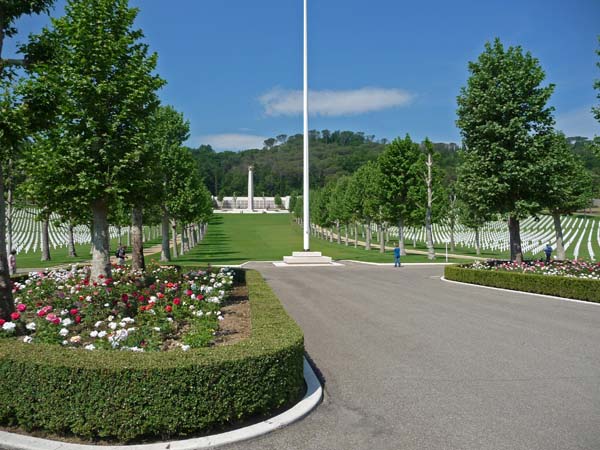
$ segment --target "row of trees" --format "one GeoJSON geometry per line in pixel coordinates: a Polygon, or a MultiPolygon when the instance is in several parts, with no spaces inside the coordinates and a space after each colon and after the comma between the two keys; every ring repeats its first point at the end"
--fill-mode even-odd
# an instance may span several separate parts
{"type": "MultiPolygon", "coordinates": [[[[553,216],[556,232],[557,257],[563,260],[565,255],[560,217],[589,206],[593,191],[592,177],[575,154],[565,136],[554,129],[553,108],[546,106],[555,86],[541,86],[545,76],[538,60],[518,47],[505,48],[497,38],[493,43],[488,43],[478,60],[469,64],[470,78],[458,97],[457,123],[464,139],[463,147],[459,152],[459,165],[455,177],[446,177],[439,167],[440,156],[427,139],[420,145],[412,141],[408,135],[403,139],[395,139],[375,160],[362,166],[353,174],[330,183],[311,197],[312,222],[322,227],[336,227],[339,235],[340,225],[361,222],[366,224],[366,249],[371,247],[371,224],[376,223],[380,231],[388,224],[398,225],[398,243],[404,254],[404,226],[425,226],[429,259],[435,258],[430,224],[442,220],[448,221],[451,231],[450,247],[454,247],[452,236],[457,220],[476,231],[487,221],[500,217],[507,219],[509,232],[511,260],[523,260],[519,222],[524,218],[546,211],[553,216]]],[[[379,232],[382,252],[384,233],[379,232]]]]}
{"type": "MultiPolygon", "coordinates": [[[[192,153],[181,146],[189,135],[189,123],[173,108],[160,105],[157,92],[165,83],[155,72],[157,58],[143,41],[143,31],[132,28],[138,11],[130,8],[127,0],[68,0],[64,17],[52,20],[51,26],[29,40],[21,49],[25,56],[22,61],[0,60],[0,79],[3,85],[1,143],[3,165],[0,174],[0,199],[4,200],[4,178],[9,177],[21,203],[41,209],[45,218],[56,212],[69,224],[90,224],[92,233],[92,279],[111,276],[108,224],[132,225],[132,268],[144,268],[142,233],[143,223],[163,223],[162,260],[170,260],[169,228],[173,228],[174,238],[180,230],[184,239],[183,249],[200,239],[204,224],[212,209],[212,202],[192,153]]],[[[46,11],[53,1],[10,0],[0,16],[3,33],[0,38],[16,34],[13,24],[21,15],[46,11]]],[[[6,262],[5,202],[0,200],[0,317],[6,318],[13,308],[6,262]]],[[[177,252],[177,241],[172,248],[177,252]]]]}

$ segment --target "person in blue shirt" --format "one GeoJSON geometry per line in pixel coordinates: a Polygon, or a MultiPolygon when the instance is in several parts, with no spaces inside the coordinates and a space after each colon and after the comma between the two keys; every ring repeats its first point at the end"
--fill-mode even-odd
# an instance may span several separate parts
{"type": "Polygon", "coordinates": [[[544,252],[546,256],[546,263],[550,263],[551,259],[551,255],[553,250],[549,242],[544,249],[544,252]]]}
{"type": "Polygon", "coordinates": [[[400,257],[401,253],[400,252],[399,243],[396,243],[396,245],[393,251],[394,253],[394,267],[399,267],[401,266],[400,257]]]}

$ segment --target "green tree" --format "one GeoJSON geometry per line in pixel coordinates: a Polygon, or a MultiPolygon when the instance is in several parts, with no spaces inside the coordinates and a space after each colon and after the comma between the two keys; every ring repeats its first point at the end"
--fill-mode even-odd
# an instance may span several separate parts
{"type": "Polygon", "coordinates": [[[545,185],[540,197],[540,202],[552,215],[555,227],[556,237],[556,254],[558,259],[565,260],[565,253],[561,221],[561,215],[567,215],[584,208],[590,204],[592,196],[592,177],[573,152],[566,139],[562,133],[557,133],[549,137],[549,149],[543,161],[543,171],[541,175],[545,185]]]}
{"type": "MultiPolygon", "coordinates": [[[[598,106],[592,107],[592,112],[597,121],[600,122],[600,79],[596,79],[593,85],[594,89],[598,91],[597,98],[599,102],[598,106]]],[[[600,156],[600,136],[596,136],[594,140],[594,148],[599,158],[600,156]]],[[[596,54],[600,57],[600,49],[596,50],[596,54]]],[[[596,65],[600,70],[600,62],[597,62],[596,65]]],[[[598,36],[598,40],[600,44],[600,36],[598,36]]]]}
{"type": "Polygon", "coordinates": [[[403,139],[397,138],[388,145],[378,159],[378,164],[383,175],[381,183],[384,213],[388,220],[398,225],[398,238],[401,254],[406,256],[404,233],[405,222],[414,222],[413,218],[417,214],[419,193],[421,189],[421,174],[419,168],[421,157],[418,144],[413,142],[408,134],[403,139]]]}
{"type": "Polygon", "coordinates": [[[63,200],[77,202],[90,208],[93,217],[92,236],[92,279],[110,275],[108,223],[107,219],[110,205],[131,195],[131,186],[139,185],[136,180],[145,176],[140,168],[149,150],[145,144],[144,134],[149,116],[159,103],[155,91],[165,83],[154,73],[157,58],[155,54],[148,56],[148,46],[142,42],[143,32],[132,28],[138,11],[128,7],[128,0],[70,0],[65,8],[66,16],[53,20],[53,26],[34,39],[36,43],[51,42],[56,58],[47,62],[33,65],[34,79],[30,90],[45,89],[58,99],[57,117],[64,132],[63,139],[68,141],[65,145],[51,149],[39,164],[46,164],[49,160],[58,169],[58,183],[52,189],[70,185],[72,196],[63,200]]]}
{"type": "MultiPolygon", "coordinates": [[[[12,151],[23,141],[27,132],[27,124],[26,117],[18,99],[14,94],[14,67],[23,65],[25,60],[5,59],[2,54],[3,46],[6,38],[14,37],[18,31],[14,24],[23,16],[45,12],[55,2],[52,0],[1,0],[0,5],[0,142],[0,161],[4,162],[10,160],[12,151]]],[[[6,222],[5,181],[4,164],[0,164],[0,317],[7,321],[14,310],[6,249],[6,222]]]]}
{"type": "Polygon", "coordinates": [[[552,132],[553,123],[552,110],[547,103],[554,89],[554,85],[540,86],[545,76],[538,60],[518,47],[510,47],[506,50],[497,38],[493,43],[486,43],[485,49],[476,62],[469,62],[470,78],[458,97],[457,124],[464,139],[466,153],[470,154],[470,168],[477,176],[474,182],[492,188],[480,191],[482,196],[481,201],[491,204],[494,211],[508,216],[511,258],[520,262],[523,258],[520,234],[520,220],[539,211],[540,175],[540,162],[544,157],[546,136],[552,132]]]}
{"type": "Polygon", "coordinates": [[[337,240],[338,244],[341,244],[341,224],[345,224],[345,245],[348,245],[348,226],[352,216],[351,205],[345,201],[345,194],[348,189],[350,181],[350,177],[344,176],[338,179],[333,185],[332,190],[332,194],[330,198],[328,208],[336,226],[337,240]]]}

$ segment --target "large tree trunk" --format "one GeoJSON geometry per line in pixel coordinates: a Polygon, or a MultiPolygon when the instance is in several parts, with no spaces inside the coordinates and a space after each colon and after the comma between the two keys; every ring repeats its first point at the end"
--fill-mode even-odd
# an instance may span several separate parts
{"type": "Polygon", "coordinates": [[[95,201],[92,205],[93,224],[92,229],[92,254],[91,277],[91,281],[98,281],[101,276],[108,278],[111,276],[111,268],[109,250],[109,236],[108,209],[106,201],[103,198],[95,201]]]}
{"type": "Polygon", "coordinates": [[[68,235],[69,240],[68,245],[68,253],[69,257],[77,257],[75,246],[74,235],[74,228],[73,224],[69,221],[68,230],[68,235]]]}
{"type": "Polygon", "coordinates": [[[9,178],[12,176],[11,172],[12,166],[12,160],[9,160],[8,168],[9,172],[8,177],[9,177],[8,190],[7,194],[6,215],[6,228],[7,244],[6,246],[9,252],[14,248],[13,245],[13,229],[12,225],[13,211],[13,193],[12,180],[9,178]]]}
{"type": "Polygon", "coordinates": [[[559,260],[565,260],[565,251],[563,239],[563,234],[561,222],[560,215],[559,213],[553,213],[552,215],[554,223],[555,228],[556,240],[556,258],[559,260]]]}
{"type": "Polygon", "coordinates": [[[370,221],[367,221],[366,238],[365,246],[365,250],[371,250],[371,239],[372,233],[370,221]]]}
{"type": "Polygon", "coordinates": [[[521,244],[520,229],[520,224],[518,219],[514,216],[510,216],[508,224],[509,229],[510,245],[510,256],[511,260],[519,263],[523,263],[523,256],[521,244]]]}
{"type": "Polygon", "coordinates": [[[182,229],[180,245],[180,255],[184,255],[186,252],[187,231],[186,229],[188,227],[184,224],[182,224],[182,229]]]}
{"type": "Polygon", "coordinates": [[[132,270],[145,270],[145,263],[143,251],[143,210],[141,206],[136,206],[132,208],[132,270]]]}
{"type": "Polygon", "coordinates": [[[380,253],[385,253],[385,235],[384,228],[382,224],[378,224],[379,232],[379,239],[380,253]]]}
{"type": "Polygon", "coordinates": [[[478,257],[481,253],[480,238],[479,227],[476,227],[475,230],[475,243],[476,255],[478,255],[478,257]]]}
{"type": "Polygon", "coordinates": [[[166,262],[171,260],[170,241],[169,236],[170,232],[169,225],[169,219],[167,213],[165,209],[163,209],[162,220],[162,236],[161,257],[159,261],[166,262]]]}
{"type": "Polygon", "coordinates": [[[337,238],[337,243],[340,244],[341,244],[341,228],[340,221],[338,220],[336,220],[336,224],[337,238]]]}
{"type": "Polygon", "coordinates": [[[122,236],[122,227],[119,225],[117,226],[118,230],[118,242],[119,246],[121,246],[123,245],[122,236]]]}
{"type": "Polygon", "coordinates": [[[42,230],[41,234],[42,248],[42,252],[41,261],[49,261],[51,260],[49,244],[49,218],[45,218],[42,222],[42,230]]]}
{"type": "Polygon", "coordinates": [[[349,246],[348,230],[349,224],[347,221],[345,224],[345,246],[349,246]]]}
{"type": "Polygon", "coordinates": [[[174,219],[171,223],[172,230],[173,248],[173,256],[174,258],[178,258],[177,240],[177,224],[175,220],[174,219]]]}
{"type": "Polygon", "coordinates": [[[356,221],[354,223],[354,247],[357,248],[358,246],[358,225],[356,221]]]}
{"type": "Polygon", "coordinates": [[[455,231],[456,221],[454,217],[450,217],[450,249],[453,253],[455,250],[455,240],[454,235],[455,231]]]}
{"type": "Polygon", "coordinates": [[[9,321],[10,319],[10,314],[14,312],[14,307],[7,255],[6,240],[5,203],[4,196],[4,182],[2,164],[0,164],[0,318],[9,321]]]}
{"type": "Polygon", "coordinates": [[[406,256],[405,244],[404,235],[404,229],[403,218],[399,218],[398,221],[398,242],[401,256],[406,256]]]}

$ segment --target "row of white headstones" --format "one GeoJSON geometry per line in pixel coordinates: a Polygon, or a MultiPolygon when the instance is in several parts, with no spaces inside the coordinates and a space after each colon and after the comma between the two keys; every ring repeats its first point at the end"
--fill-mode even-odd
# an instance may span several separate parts
{"type": "MultiPolygon", "coordinates": [[[[569,216],[561,218],[563,233],[563,242],[567,256],[577,259],[584,258],[595,260],[596,256],[600,257],[600,220],[592,218],[584,218],[569,216]]],[[[521,237],[523,251],[534,255],[542,253],[544,248],[549,243],[553,248],[557,247],[553,217],[546,215],[538,218],[527,218],[521,222],[521,237]]],[[[479,231],[481,251],[500,252],[509,251],[509,239],[507,223],[503,221],[487,222],[479,231]]],[[[475,248],[475,231],[460,224],[455,226],[454,239],[456,245],[471,248],[475,248]]],[[[450,225],[446,224],[433,224],[432,231],[434,245],[443,245],[450,242],[450,225]]],[[[426,242],[425,227],[413,228],[408,226],[405,231],[405,237],[407,241],[426,242]]],[[[397,235],[397,227],[391,226],[387,230],[389,240],[394,240],[397,235]]]]}
{"type": "MultiPolygon", "coordinates": [[[[42,222],[35,219],[38,211],[34,209],[27,210],[17,210],[13,215],[12,222],[13,248],[19,253],[23,253],[41,251],[42,245],[42,222]]],[[[49,246],[54,249],[67,246],[69,242],[69,238],[68,225],[60,222],[60,217],[54,213],[50,218],[49,227],[49,246]]],[[[77,244],[87,244],[91,243],[91,235],[89,227],[84,225],[78,225],[74,227],[74,242],[77,244]]],[[[119,237],[119,228],[110,225],[109,229],[110,239],[119,237]]],[[[121,235],[126,236],[129,232],[128,228],[121,228],[121,235]]]]}

